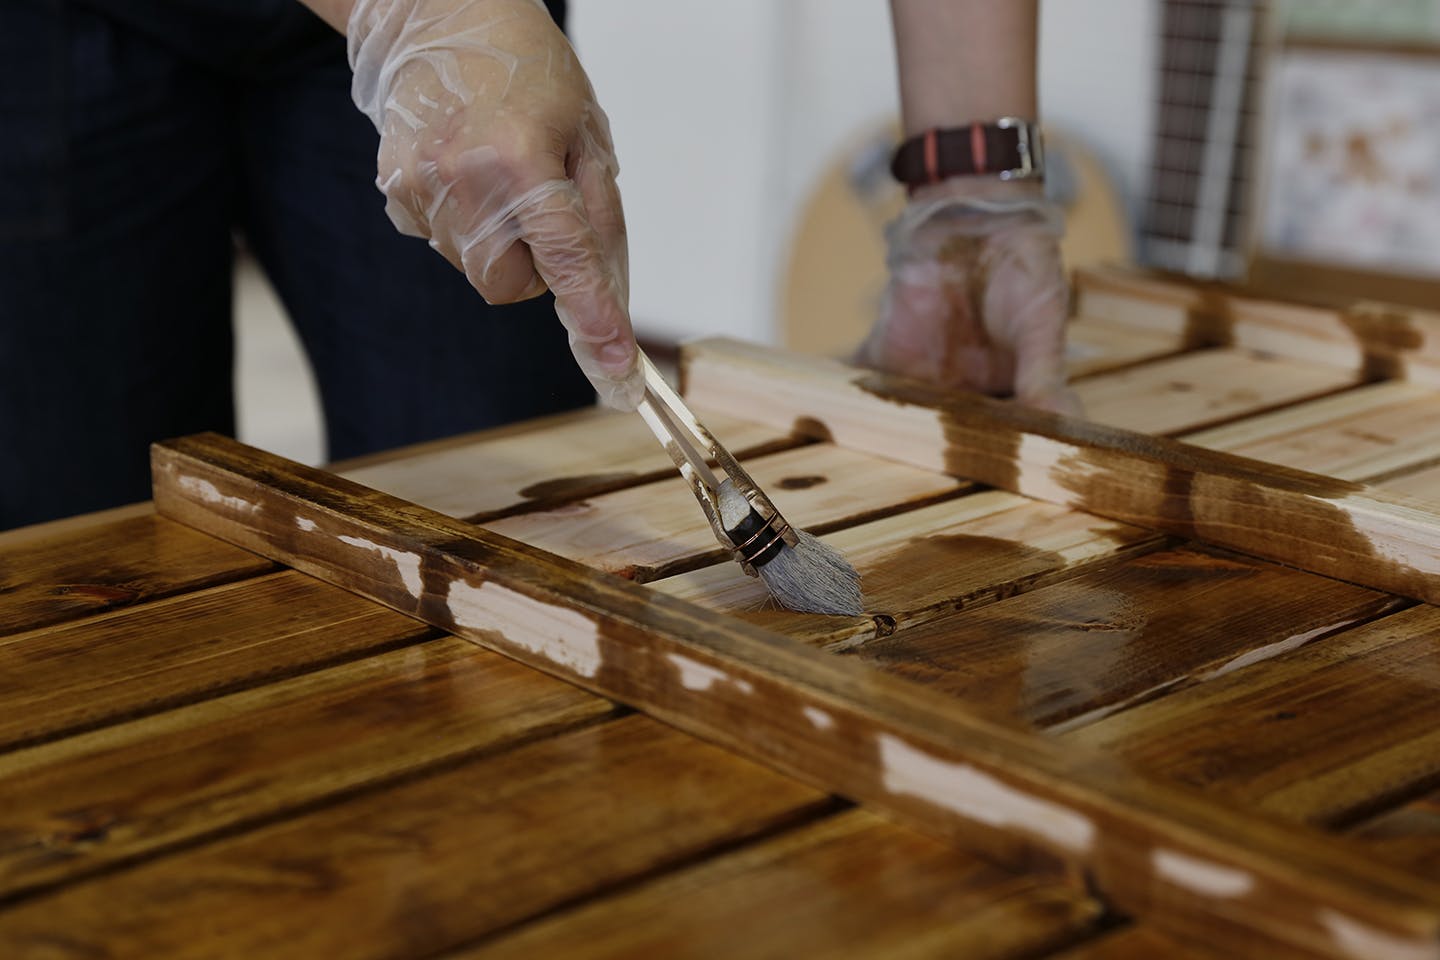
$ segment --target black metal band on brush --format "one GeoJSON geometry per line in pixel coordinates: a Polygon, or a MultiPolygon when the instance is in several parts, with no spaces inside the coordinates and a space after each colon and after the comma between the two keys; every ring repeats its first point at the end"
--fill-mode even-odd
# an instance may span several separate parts
{"type": "Polygon", "coordinates": [[[783,537],[789,525],[777,514],[766,521],[753,507],[744,519],[733,528],[727,528],[726,532],[740,553],[742,560],[757,568],[767,563],[779,554],[785,545],[783,537]]]}

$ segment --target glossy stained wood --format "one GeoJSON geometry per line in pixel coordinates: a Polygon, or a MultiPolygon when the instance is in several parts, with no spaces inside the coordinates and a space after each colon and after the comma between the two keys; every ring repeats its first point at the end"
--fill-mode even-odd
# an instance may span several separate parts
{"type": "Polygon", "coordinates": [[[1336,369],[1261,355],[1238,349],[1215,348],[1182,354],[1079,381],[1073,387],[1084,405],[1086,419],[1098,423],[1149,434],[1166,435],[1222,422],[1346,388],[1355,384],[1354,376],[1336,369]]]}
{"type": "Polygon", "coordinates": [[[658,957],[670,958],[803,957],[961,957],[973,960],[1038,955],[1085,936],[1102,916],[1102,906],[1074,887],[1041,876],[1010,873],[860,810],[842,813],[771,839],[537,922],[480,947],[456,954],[454,960],[550,957],[585,958],[658,957]]]}
{"type": "Polygon", "coordinates": [[[441,773],[61,890],[0,912],[0,955],[22,957],[47,949],[51,957],[259,957],[272,956],[369,958],[428,955],[454,947],[584,894],[806,818],[830,806],[825,796],[714,747],[704,745],[644,717],[632,716],[480,759],[441,773]]]}
{"type": "Polygon", "coordinates": [[[1266,811],[1290,819],[1331,825],[1397,803],[1440,778],[1440,681],[1434,668],[1440,643],[1440,607],[1417,606],[1110,718],[1068,735],[1068,741],[1104,750],[1193,787],[1225,797],[1241,807],[1266,811]]]}
{"type": "Polygon", "coordinates": [[[614,705],[458,639],[447,637],[22,751],[0,754],[0,898],[84,875],[105,866],[283,814],[358,789],[373,790],[389,781],[471,754],[503,749],[613,714],[614,705]]]}
{"type": "Polygon", "coordinates": [[[997,491],[986,491],[837,532],[824,538],[860,571],[868,614],[854,619],[794,613],[775,608],[762,584],[731,565],[718,565],[655,583],[656,589],[776,630],[797,641],[841,649],[945,615],[1029,590],[1121,554],[1153,548],[1160,538],[1139,529],[997,491]]]}
{"type": "Polygon", "coordinates": [[[1352,848],[1307,830],[1240,816],[1192,792],[1174,789],[1083,751],[976,716],[949,699],[849,660],[807,649],[745,624],[718,621],[703,610],[335,478],[217,437],[201,436],[159,445],[154,450],[157,503],[162,511],[437,622],[485,645],[648,711],[683,729],[715,739],[795,775],[1001,857],[1056,858],[1082,871],[1120,911],[1140,911],[1170,929],[1295,944],[1329,955],[1347,955],[1346,933],[1358,930],[1420,955],[1440,954],[1440,889],[1354,857],[1352,848]],[[1227,897],[1194,897],[1197,871],[1208,884],[1223,877],[1227,897]]]}
{"type": "Polygon", "coordinates": [[[1394,497],[1366,486],[1022,408],[974,395],[947,394],[929,387],[863,373],[836,363],[775,353],[729,341],[707,341],[685,355],[686,385],[694,396],[714,405],[729,399],[733,410],[773,424],[789,423],[852,448],[884,453],[895,459],[1129,523],[1206,542],[1422,600],[1440,600],[1440,517],[1429,504],[1394,497]]]}
{"type": "Polygon", "coordinates": [[[990,715],[1008,717],[1035,727],[1080,726],[1127,707],[1139,715],[1133,704],[1238,670],[1395,608],[1394,597],[1282,567],[1179,548],[1136,557],[1006,601],[866,643],[854,654],[888,671],[955,696],[990,715]]]}
{"type": "MultiPolygon", "coordinates": [[[[475,434],[459,442],[450,441],[417,449],[412,455],[352,467],[341,474],[366,485],[456,517],[485,518],[562,504],[675,474],[672,462],[638,416],[593,408],[475,434]]],[[[736,456],[783,448],[797,443],[785,432],[701,409],[702,420],[736,456]]]]}
{"type": "Polygon", "coordinates": [[[1352,834],[1376,857],[1432,880],[1440,879],[1440,792],[1431,792],[1377,817],[1355,829],[1352,834]]]}
{"type": "Polygon", "coordinates": [[[0,715],[0,746],[12,747],[56,738],[414,642],[434,633],[427,626],[299,573],[286,572],[204,590],[83,621],[10,636],[0,643],[0,701],[7,707],[0,715]]]}
{"type": "Polygon", "coordinates": [[[27,630],[251,576],[274,569],[274,563],[155,515],[150,508],[126,508],[110,513],[102,522],[17,530],[0,536],[0,635],[27,630]]]}
{"type": "MultiPolygon", "coordinates": [[[[701,563],[728,561],[687,483],[677,475],[547,511],[533,512],[488,523],[487,528],[565,557],[642,582],[701,563]]],[[[953,478],[845,450],[832,444],[817,444],[746,461],[746,469],[791,524],[815,532],[922,505],[955,494],[969,486],[953,478]]],[[[726,563],[739,574],[738,564],[726,563]]]]}

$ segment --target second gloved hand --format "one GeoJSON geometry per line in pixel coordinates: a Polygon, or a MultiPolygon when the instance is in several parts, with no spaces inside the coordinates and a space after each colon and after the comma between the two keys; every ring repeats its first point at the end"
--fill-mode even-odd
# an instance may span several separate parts
{"type": "Polygon", "coordinates": [[[1069,297],[1057,246],[1063,227],[1059,212],[1044,200],[1039,184],[959,177],[917,190],[899,219],[890,226],[887,234],[890,277],[879,317],[857,358],[865,365],[955,388],[1014,395],[1021,403],[1060,412],[1079,413],[1079,402],[1065,386],[1064,331],[1069,297]]]}
{"type": "Polygon", "coordinates": [[[492,303],[514,302],[552,290],[575,357],[608,405],[633,410],[644,392],[628,312],[628,261],[623,214],[616,179],[618,171],[606,118],[570,45],[538,0],[356,0],[347,30],[355,101],[381,133],[378,180],[390,219],[405,233],[425,237],[492,303]]]}

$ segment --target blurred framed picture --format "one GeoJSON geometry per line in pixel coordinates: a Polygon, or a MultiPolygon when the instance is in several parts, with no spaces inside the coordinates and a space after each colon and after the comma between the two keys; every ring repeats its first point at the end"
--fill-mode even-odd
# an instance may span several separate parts
{"type": "Polygon", "coordinates": [[[1250,279],[1261,287],[1306,287],[1316,294],[1389,299],[1440,308],[1440,55],[1327,47],[1278,49],[1269,61],[1269,90],[1250,279]]]}

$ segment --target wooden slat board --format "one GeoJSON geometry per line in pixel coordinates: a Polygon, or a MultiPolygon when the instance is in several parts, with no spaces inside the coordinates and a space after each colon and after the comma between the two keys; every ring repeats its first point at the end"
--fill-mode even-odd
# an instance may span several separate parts
{"type": "Polygon", "coordinates": [[[185,441],[160,455],[163,509],[394,607],[398,614],[137,509],[0,536],[0,654],[8,658],[0,742],[1,956],[831,956],[1414,958],[1440,956],[1440,825],[1430,677],[1436,609],[1395,596],[1429,596],[1424,549],[1440,507],[1388,497],[1382,490],[1433,491],[1440,446],[1424,316],[1386,321],[1117,282],[1090,299],[1085,280],[1070,364],[1093,414],[1119,427],[1182,436],[1183,445],[904,390],[843,369],[816,393],[815,369],[783,359],[780,376],[689,377],[709,422],[799,524],[817,529],[858,563],[870,598],[865,617],[824,619],[764,608],[762,590],[719,556],[700,515],[637,418],[590,412],[487,432],[349,466],[350,473],[492,528],[488,531],[215,441],[185,441]],[[1335,504],[1370,540],[1364,563],[1332,512],[1335,504]],[[708,746],[617,705],[612,696],[729,749],[708,746]],[[591,689],[588,693],[474,646],[479,643],[591,689]],[[1295,514],[1330,524],[1287,541],[1295,514]],[[1079,461],[1090,476],[1082,497],[1068,487],[1079,461]],[[622,571],[650,587],[591,572],[622,571]]]}
{"type": "Polygon", "coordinates": [[[8,708],[0,715],[0,745],[17,746],[48,740],[162,710],[419,641],[434,633],[421,624],[294,572],[283,572],[151,603],[143,607],[6,637],[0,648],[0,696],[8,708]]]}
{"type": "Polygon", "coordinates": [[[1026,595],[864,644],[857,655],[889,671],[946,691],[988,712],[1040,727],[1092,723],[1104,715],[1143,716],[1146,710],[1134,705],[1161,696],[1166,705],[1184,699],[1174,690],[1232,673],[1394,609],[1398,602],[1390,596],[1282,567],[1179,548],[1131,558],[1026,595]]]}
{"type": "MultiPolygon", "coordinates": [[[[575,501],[641,482],[673,476],[673,465],[639,418],[596,408],[527,424],[481,432],[459,441],[420,446],[413,454],[349,468],[341,474],[366,485],[456,517],[487,518],[575,501]]],[[[783,448],[795,443],[788,432],[702,410],[707,425],[736,455],[783,448]]]]}
{"type": "Polygon", "coordinates": [[[1084,406],[1087,420],[1148,434],[1167,435],[1215,424],[1354,386],[1355,377],[1341,370],[1250,353],[1244,350],[1215,348],[1158,360],[1078,382],[1074,388],[1084,406]]]}
{"type": "Polygon", "coordinates": [[[126,510],[117,520],[96,525],[72,525],[21,530],[0,534],[0,594],[7,600],[0,610],[0,632],[16,632],[247,577],[275,569],[274,563],[155,515],[152,508],[126,510]],[[161,555],[168,561],[162,567],[152,562],[161,555]]]}
{"type": "Polygon", "coordinates": [[[847,957],[952,956],[973,960],[1039,955],[1091,934],[1101,918],[1100,904],[1079,890],[1048,878],[1010,873],[861,811],[850,811],[732,854],[716,857],[694,867],[542,921],[457,956],[466,960],[548,957],[622,958],[847,957]]]}
{"type": "Polygon", "coordinates": [[[217,438],[199,437],[157,447],[155,465],[160,509],[459,632],[473,640],[644,709],[686,729],[724,742],[771,764],[999,856],[1052,855],[1085,871],[1120,910],[1142,910],[1171,929],[1282,942],[1342,956],[1356,934],[1417,953],[1440,951],[1440,889],[1357,858],[1350,846],[1265,821],[1248,819],[1087,754],[985,719],[912,683],[895,681],[863,665],[791,644],[737,622],[726,625],[678,601],[461,524],[217,438]],[[1222,899],[1194,897],[1218,877],[1230,893],[1222,899]]]}
{"type": "MultiPolygon", "coordinates": [[[[538,511],[486,523],[487,528],[600,569],[644,582],[703,562],[714,563],[724,555],[687,484],[676,475],[665,479],[586,499],[546,511],[538,511]]],[[[790,522],[813,533],[920,506],[965,490],[970,485],[935,473],[852,453],[829,443],[752,459],[746,467],[790,522]]]]}
{"type": "Polygon", "coordinates": [[[358,788],[368,788],[481,751],[493,751],[613,714],[614,705],[450,636],[32,748],[0,755],[0,781],[26,785],[0,806],[0,897],[92,873],[101,867],[264,820],[358,788]]]}

